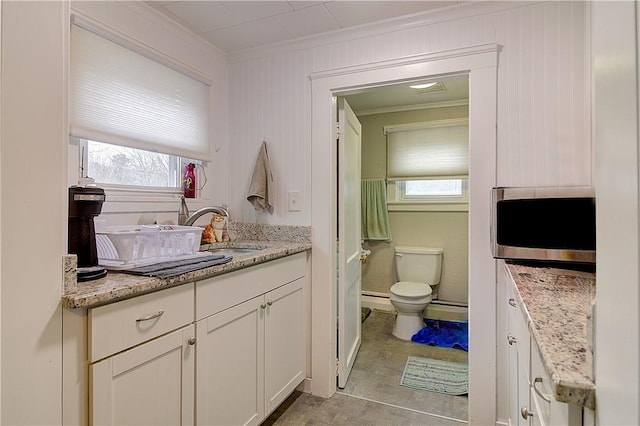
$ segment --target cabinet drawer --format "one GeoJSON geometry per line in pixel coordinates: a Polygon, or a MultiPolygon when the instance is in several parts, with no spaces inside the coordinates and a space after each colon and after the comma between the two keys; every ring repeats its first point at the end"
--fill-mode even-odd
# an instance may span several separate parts
{"type": "Polygon", "coordinates": [[[194,283],[188,283],[183,285],[103,306],[89,310],[89,361],[94,362],[115,353],[149,340],[193,322],[194,318],[194,283]]]}
{"type": "Polygon", "coordinates": [[[265,293],[304,276],[306,272],[306,253],[303,252],[219,276],[213,277],[196,283],[196,321],[236,305],[244,301],[265,293]]]}

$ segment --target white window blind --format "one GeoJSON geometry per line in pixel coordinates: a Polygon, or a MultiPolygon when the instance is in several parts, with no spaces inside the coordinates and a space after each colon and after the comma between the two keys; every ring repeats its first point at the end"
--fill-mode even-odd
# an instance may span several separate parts
{"type": "Polygon", "coordinates": [[[445,120],[430,122],[391,126],[385,126],[384,130],[387,137],[387,179],[392,180],[412,180],[464,178],[468,177],[468,120],[445,120]]]}
{"type": "Polygon", "coordinates": [[[70,136],[202,160],[211,160],[208,138],[208,120],[209,88],[206,84],[123,46],[76,25],[72,25],[71,42],[71,97],[70,101],[71,115],[70,136]]]}

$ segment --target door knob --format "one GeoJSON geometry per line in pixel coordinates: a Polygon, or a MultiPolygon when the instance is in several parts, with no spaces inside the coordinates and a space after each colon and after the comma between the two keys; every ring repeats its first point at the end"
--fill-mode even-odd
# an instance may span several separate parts
{"type": "Polygon", "coordinates": [[[369,250],[361,250],[361,252],[360,259],[362,263],[366,263],[368,257],[371,253],[371,251],[369,250]]]}
{"type": "Polygon", "coordinates": [[[534,415],[534,413],[530,411],[529,411],[528,407],[524,406],[521,409],[521,415],[523,419],[528,420],[529,417],[533,417],[534,415]]]}

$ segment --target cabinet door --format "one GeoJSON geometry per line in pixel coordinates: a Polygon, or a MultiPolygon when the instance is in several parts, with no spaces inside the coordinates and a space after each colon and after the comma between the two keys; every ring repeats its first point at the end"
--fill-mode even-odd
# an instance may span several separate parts
{"type": "Polygon", "coordinates": [[[583,417],[582,408],[575,404],[570,404],[557,401],[553,395],[553,383],[544,366],[538,346],[532,343],[531,352],[531,397],[532,403],[535,407],[536,415],[533,419],[532,425],[537,426],[566,425],[583,426],[583,417]]]}
{"type": "Polygon", "coordinates": [[[507,338],[509,342],[509,414],[511,425],[529,425],[530,421],[530,417],[524,418],[522,414],[523,407],[529,412],[533,411],[531,407],[529,395],[529,377],[530,361],[529,357],[530,345],[530,338],[525,317],[519,305],[519,299],[516,295],[515,285],[507,273],[507,310],[508,332],[507,338]]]}
{"type": "Polygon", "coordinates": [[[197,425],[257,425],[264,418],[264,370],[263,359],[264,319],[265,309],[264,296],[260,296],[196,322],[197,346],[197,425]]]}
{"type": "Polygon", "coordinates": [[[304,327],[306,323],[303,316],[304,303],[303,296],[303,289],[304,279],[299,279],[266,294],[265,337],[265,416],[281,404],[287,397],[304,379],[306,375],[306,343],[304,339],[304,327]]]}
{"type": "Polygon", "coordinates": [[[195,350],[193,344],[194,326],[191,325],[91,365],[90,369],[92,394],[91,416],[93,425],[192,425],[194,412],[194,368],[195,350]]]}

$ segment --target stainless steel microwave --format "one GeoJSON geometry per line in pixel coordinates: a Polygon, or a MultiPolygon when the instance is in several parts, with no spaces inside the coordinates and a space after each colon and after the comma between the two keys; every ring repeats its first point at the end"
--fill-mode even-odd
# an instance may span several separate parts
{"type": "Polygon", "coordinates": [[[508,187],[497,187],[492,189],[491,246],[494,258],[532,260],[536,261],[565,262],[596,264],[596,232],[595,227],[596,215],[594,190],[587,187],[552,187],[544,188],[508,187]]]}

